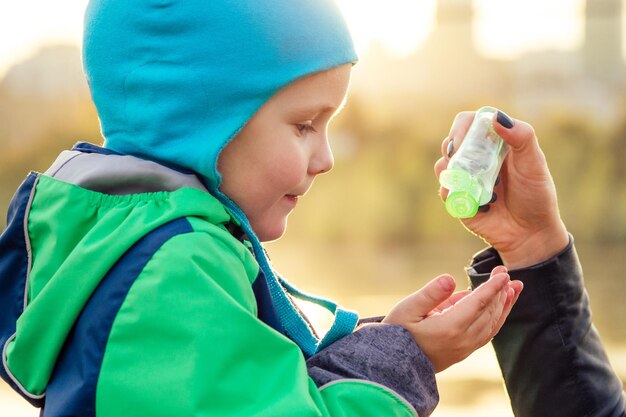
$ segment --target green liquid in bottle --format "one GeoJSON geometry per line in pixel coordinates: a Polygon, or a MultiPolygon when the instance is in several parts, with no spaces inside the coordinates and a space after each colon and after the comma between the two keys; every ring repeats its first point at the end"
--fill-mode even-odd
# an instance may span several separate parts
{"type": "Polygon", "coordinates": [[[498,110],[492,107],[483,107],[477,111],[473,122],[459,148],[450,160],[447,169],[442,172],[439,179],[441,186],[450,191],[446,200],[446,209],[451,216],[457,218],[470,218],[475,216],[479,206],[486,204],[491,200],[494,184],[509,147],[494,130],[492,124],[494,117],[498,110]]]}

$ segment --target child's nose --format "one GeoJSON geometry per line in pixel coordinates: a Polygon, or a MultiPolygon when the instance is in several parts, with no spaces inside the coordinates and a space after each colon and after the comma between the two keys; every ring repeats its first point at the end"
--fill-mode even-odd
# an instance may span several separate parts
{"type": "Polygon", "coordinates": [[[330,145],[326,137],[320,144],[312,156],[309,165],[309,173],[313,175],[317,175],[325,173],[331,170],[334,164],[334,159],[330,145]]]}

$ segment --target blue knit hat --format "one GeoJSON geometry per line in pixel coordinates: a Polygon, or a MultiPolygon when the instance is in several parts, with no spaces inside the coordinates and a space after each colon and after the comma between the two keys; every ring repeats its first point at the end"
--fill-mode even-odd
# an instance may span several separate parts
{"type": "Polygon", "coordinates": [[[99,116],[106,147],[119,152],[147,158],[194,171],[202,176],[211,189],[221,182],[216,169],[216,160],[221,150],[263,104],[279,90],[298,78],[357,60],[350,34],[338,8],[331,0],[91,0],[86,11],[83,53],[84,67],[99,116]]]}
{"type": "Polygon", "coordinates": [[[86,10],[83,51],[84,68],[99,116],[106,147],[115,151],[194,171],[200,175],[209,190],[224,203],[241,223],[252,243],[256,257],[265,275],[284,328],[308,355],[353,330],[356,316],[325,300],[314,300],[336,313],[337,320],[325,340],[316,340],[282,289],[287,288],[293,295],[308,298],[291,287],[273,272],[261,246],[242,211],[219,190],[220,176],[217,170],[217,159],[220,152],[262,105],[281,89],[300,77],[348,63],[355,63],[357,58],[349,31],[342,16],[333,0],[91,0],[86,10]]]}

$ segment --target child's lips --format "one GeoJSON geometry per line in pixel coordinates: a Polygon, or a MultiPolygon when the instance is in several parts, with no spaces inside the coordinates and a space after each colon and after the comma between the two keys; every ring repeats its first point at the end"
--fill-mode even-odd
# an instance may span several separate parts
{"type": "Polygon", "coordinates": [[[294,204],[296,204],[298,200],[299,196],[297,195],[289,194],[284,196],[290,202],[294,204]]]}

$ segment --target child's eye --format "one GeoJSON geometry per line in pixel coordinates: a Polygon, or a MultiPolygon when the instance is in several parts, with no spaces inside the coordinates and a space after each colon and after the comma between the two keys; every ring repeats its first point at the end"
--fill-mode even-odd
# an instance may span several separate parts
{"type": "Polygon", "coordinates": [[[317,132],[313,126],[312,123],[307,123],[305,124],[297,124],[296,126],[300,134],[305,134],[311,132],[317,132]]]}

